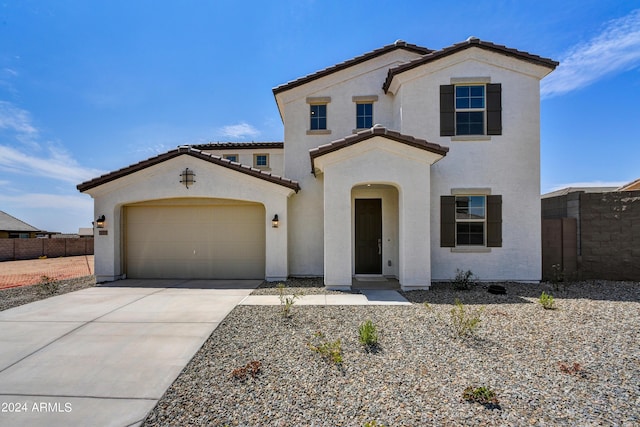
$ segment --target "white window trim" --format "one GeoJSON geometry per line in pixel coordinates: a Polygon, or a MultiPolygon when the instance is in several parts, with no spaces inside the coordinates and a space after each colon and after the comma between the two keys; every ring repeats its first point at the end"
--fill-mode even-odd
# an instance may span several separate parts
{"type": "Polygon", "coordinates": [[[458,112],[483,112],[483,127],[482,134],[471,134],[469,135],[465,134],[452,136],[452,140],[465,141],[483,139],[487,137],[487,87],[485,82],[465,82],[463,83],[458,83],[454,84],[454,116],[456,132],[457,132],[457,116],[458,112]],[[456,93],[458,87],[471,87],[473,86],[484,87],[483,96],[483,101],[484,107],[480,108],[463,108],[459,109],[456,105],[457,97],[456,93]]]}
{"type": "Polygon", "coordinates": [[[455,244],[456,246],[451,249],[456,249],[455,252],[488,252],[484,249],[489,249],[487,245],[487,196],[490,195],[490,188],[488,194],[484,192],[478,192],[485,189],[452,189],[452,194],[456,197],[474,196],[477,197],[479,196],[484,197],[484,202],[483,206],[484,210],[484,217],[482,220],[466,219],[457,220],[457,207],[456,205],[455,220],[456,225],[455,244]],[[458,222],[465,223],[484,223],[483,232],[483,243],[480,245],[458,245],[458,235],[457,226],[458,222]],[[471,193],[463,192],[459,190],[471,190],[471,193]],[[453,194],[455,190],[457,194],[453,194]]]}

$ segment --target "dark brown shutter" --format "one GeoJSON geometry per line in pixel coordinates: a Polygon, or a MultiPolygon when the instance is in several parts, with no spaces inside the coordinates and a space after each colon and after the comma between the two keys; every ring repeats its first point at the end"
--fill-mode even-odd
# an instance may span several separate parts
{"type": "Polygon", "coordinates": [[[502,247],[502,195],[491,195],[486,197],[487,203],[487,247],[502,247]]]}
{"type": "Polygon", "coordinates": [[[455,136],[455,108],[454,85],[440,85],[440,136],[455,136]]]}
{"type": "Polygon", "coordinates": [[[455,196],[441,196],[441,207],[440,214],[441,228],[440,232],[441,242],[441,247],[455,247],[456,224],[455,221],[455,196]]]}
{"type": "Polygon", "coordinates": [[[501,114],[502,110],[501,99],[501,84],[487,84],[487,135],[502,135],[502,125],[501,114]]]}

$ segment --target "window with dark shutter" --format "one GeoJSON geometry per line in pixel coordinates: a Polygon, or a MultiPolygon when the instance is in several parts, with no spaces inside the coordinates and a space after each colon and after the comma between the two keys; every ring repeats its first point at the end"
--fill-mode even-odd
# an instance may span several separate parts
{"type": "Polygon", "coordinates": [[[501,114],[502,110],[501,99],[501,84],[487,84],[487,135],[502,135],[502,125],[501,114]]]}
{"type": "Polygon", "coordinates": [[[455,217],[456,213],[455,196],[441,196],[441,207],[440,211],[441,223],[440,238],[441,242],[440,247],[455,247],[456,227],[456,222],[455,217]]]}
{"type": "Polygon", "coordinates": [[[440,85],[440,136],[455,136],[455,104],[454,85],[440,85]]]}
{"type": "Polygon", "coordinates": [[[502,247],[502,199],[501,195],[491,195],[487,197],[487,247],[502,247]]]}

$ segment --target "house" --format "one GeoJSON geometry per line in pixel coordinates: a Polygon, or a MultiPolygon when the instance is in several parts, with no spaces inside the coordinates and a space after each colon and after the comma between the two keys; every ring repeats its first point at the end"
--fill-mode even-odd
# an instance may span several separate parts
{"type": "Polygon", "coordinates": [[[8,214],[0,210],[0,238],[36,238],[41,231],[35,227],[8,214]]]}
{"type": "Polygon", "coordinates": [[[181,147],[77,185],[79,190],[94,197],[95,217],[101,219],[95,241],[97,281],[109,281],[124,277],[149,278],[259,278],[279,281],[290,276],[322,276],[329,288],[349,289],[354,276],[396,277],[403,289],[428,288],[432,281],[450,280],[458,269],[471,270],[483,280],[540,281],[541,275],[540,210],[540,80],[559,64],[552,60],[472,37],[438,51],[399,41],[273,88],[273,92],[284,126],[284,142],[210,144],[181,147]]]}

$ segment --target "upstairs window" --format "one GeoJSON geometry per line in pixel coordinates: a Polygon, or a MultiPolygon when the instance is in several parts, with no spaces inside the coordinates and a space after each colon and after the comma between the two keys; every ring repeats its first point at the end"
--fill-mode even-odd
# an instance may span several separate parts
{"type": "Polygon", "coordinates": [[[369,102],[370,103],[356,103],[356,129],[367,129],[373,127],[373,103],[369,102]]]}
{"type": "Polygon", "coordinates": [[[327,104],[311,104],[310,107],[310,130],[323,130],[327,129],[327,104]]]}
{"type": "Polygon", "coordinates": [[[485,85],[475,85],[473,86],[455,86],[455,93],[456,123],[456,135],[484,135],[485,111],[485,85]]]}
{"type": "Polygon", "coordinates": [[[268,154],[255,154],[254,157],[254,166],[260,168],[264,168],[269,167],[269,158],[268,154]]]}
{"type": "Polygon", "coordinates": [[[223,158],[228,160],[232,162],[238,162],[238,155],[236,154],[227,154],[223,155],[223,158]]]}
{"type": "MultiPolygon", "coordinates": [[[[482,135],[502,135],[502,121],[501,84],[469,83],[464,83],[456,85],[440,85],[440,136],[457,136],[470,137],[482,135]]],[[[490,80],[487,78],[479,80],[490,80]]]]}

